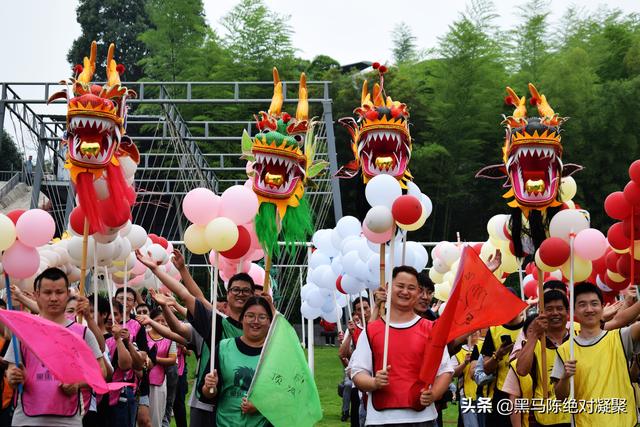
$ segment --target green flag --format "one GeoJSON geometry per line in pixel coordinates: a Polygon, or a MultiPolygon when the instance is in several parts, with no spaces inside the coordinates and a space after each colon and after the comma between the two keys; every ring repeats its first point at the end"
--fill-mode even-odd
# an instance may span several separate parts
{"type": "Polygon", "coordinates": [[[248,398],[265,418],[276,427],[285,426],[312,426],[322,418],[322,411],[318,391],[301,347],[298,336],[293,328],[279,312],[272,325],[248,393],[248,398]]]}

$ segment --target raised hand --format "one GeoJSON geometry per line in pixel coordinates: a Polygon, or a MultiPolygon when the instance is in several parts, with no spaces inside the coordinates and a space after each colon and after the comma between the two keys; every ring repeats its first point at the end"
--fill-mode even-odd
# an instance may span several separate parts
{"type": "Polygon", "coordinates": [[[160,264],[160,262],[159,261],[155,261],[151,256],[147,254],[143,254],[140,250],[136,250],[136,255],[137,259],[153,272],[157,269],[160,264]]]}
{"type": "Polygon", "coordinates": [[[173,256],[171,261],[178,271],[182,270],[185,266],[185,260],[183,255],[181,251],[176,248],[174,248],[172,254],[173,252],[173,256]]]}
{"type": "Polygon", "coordinates": [[[497,249],[495,254],[490,255],[487,261],[486,265],[492,273],[493,272],[494,272],[500,267],[502,258],[501,250],[497,249]]]}

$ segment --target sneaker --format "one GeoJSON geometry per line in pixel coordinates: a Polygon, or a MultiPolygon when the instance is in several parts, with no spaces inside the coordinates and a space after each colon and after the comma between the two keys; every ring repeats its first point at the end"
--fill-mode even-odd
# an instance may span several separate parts
{"type": "Polygon", "coordinates": [[[349,412],[343,412],[341,417],[341,421],[344,422],[348,421],[349,419],[349,412]]]}

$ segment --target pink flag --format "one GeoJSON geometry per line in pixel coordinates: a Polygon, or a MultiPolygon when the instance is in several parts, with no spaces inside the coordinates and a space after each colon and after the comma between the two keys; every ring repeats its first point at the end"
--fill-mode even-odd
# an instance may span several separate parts
{"type": "Polygon", "coordinates": [[[131,383],[105,383],[99,364],[92,351],[80,336],[61,326],[48,320],[21,311],[0,310],[0,321],[10,329],[20,339],[21,344],[29,348],[62,384],[86,383],[98,394],[105,394],[111,390],[117,390],[126,386],[131,386],[131,383]]]}

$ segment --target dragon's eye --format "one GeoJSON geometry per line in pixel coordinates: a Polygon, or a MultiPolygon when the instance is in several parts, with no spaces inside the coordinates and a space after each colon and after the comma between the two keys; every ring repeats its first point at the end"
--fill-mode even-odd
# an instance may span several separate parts
{"type": "Polygon", "coordinates": [[[298,134],[296,135],[294,135],[294,139],[299,143],[303,142],[304,138],[302,135],[298,134]]]}

